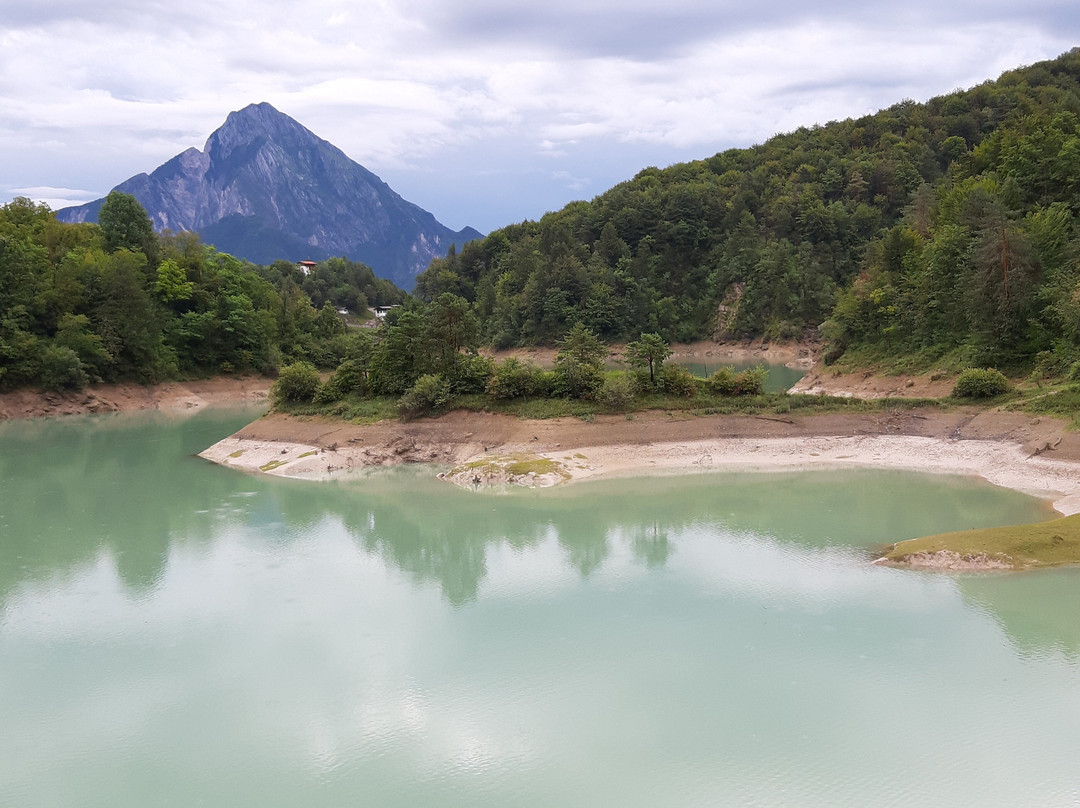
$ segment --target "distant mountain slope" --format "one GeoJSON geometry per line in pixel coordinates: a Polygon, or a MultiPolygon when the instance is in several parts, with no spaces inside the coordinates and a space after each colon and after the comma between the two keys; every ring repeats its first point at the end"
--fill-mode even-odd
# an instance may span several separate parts
{"type": "MultiPolygon", "coordinates": [[[[374,174],[270,104],[261,102],[230,114],[223,126],[210,135],[202,151],[191,147],[148,174],[140,174],[121,183],[116,189],[134,195],[146,208],[157,230],[194,231],[220,250],[262,264],[279,259],[318,260],[337,255],[361,261],[404,288],[412,288],[415,277],[435,257],[444,256],[451,244],[461,245],[482,235],[471,227],[455,232],[438,222],[432,214],[402,198],[374,174]]],[[[57,218],[67,222],[95,221],[103,199],[58,211],[57,218]]]]}

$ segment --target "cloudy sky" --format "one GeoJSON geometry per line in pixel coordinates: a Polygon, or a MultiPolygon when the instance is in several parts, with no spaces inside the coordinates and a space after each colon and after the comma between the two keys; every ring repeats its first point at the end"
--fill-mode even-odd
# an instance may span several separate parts
{"type": "Polygon", "coordinates": [[[183,0],[32,0],[0,0],[0,201],[24,194],[57,207],[99,197],[129,176],[152,169],[185,148],[202,145],[230,112],[253,102],[268,101],[379,175],[400,193],[455,229],[468,225],[486,231],[594,196],[649,165],[664,165],[762,141],[777,132],[871,112],[905,98],[920,100],[996,77],[1005,69],[1050,58],[1080,44],[1080,9],[1075,0],[940,0],[807,2],[803,0],[548,0],[526,4],[495,0],[183,0]]]}

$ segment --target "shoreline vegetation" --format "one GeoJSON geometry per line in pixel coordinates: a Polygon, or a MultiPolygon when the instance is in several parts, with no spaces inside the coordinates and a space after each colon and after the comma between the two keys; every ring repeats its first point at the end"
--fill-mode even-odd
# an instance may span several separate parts
{"type": "MultiPolygon", "coordinates": [[[[504,490],[511,485],[537,488],[600,477],[718,471],[780,471],[872,467],[979,476],[987,481],[1050,500],[1061,515],[1080,514],[1080,436],[1067,421],[1041,413],[1039,402],[1059,391],[1030,385],[979,405],[961,397],[940,397],[963,377],[980,385],[997,376],[986,372],[947,379],[932,374],[917,378],[835,373],[815,366],[799,386],[813,393],[757,394],[720,401],[700,391],[696,399],[669,397],[658,405],[647,396],[615,413],[590,400],[544,399],[545,406],[502,407],[464,397],[452,408],[417,418],[348,421],[301,407],[275,411],[207,450],[202,457],[234,468],[302,479],[328,480],[361,476],[374,468],[418,461],[443,465],[439,477],[472,490],[504,490]],[[863,398],[841,385],[856,378],[863,398]]],[[[1003,534],[955,534],[936,546],[922,539],[891,546],[879,564],[953,570],[1026,569],[1035,566],[1080,562],[1080,521],[1059,519],[1044,525],[1011,527],[1003,534]]],[[[393,398],[384,401],[392,414],[393,398]]]]}

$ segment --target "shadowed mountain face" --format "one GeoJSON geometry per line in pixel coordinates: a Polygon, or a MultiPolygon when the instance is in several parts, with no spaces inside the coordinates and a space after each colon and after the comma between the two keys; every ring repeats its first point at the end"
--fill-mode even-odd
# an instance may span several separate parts
{"type": "MultiPolygon", "coordinates": [[[[210,135],[202,152],[192,147],[148,174],[138,174],[115,188],[133,195],[145,206],[157,230],[194,231],[220,250],[261,264],[279,260],[319,260],[340,254],[365,263],[403,288],[411,289],[416,275],[435,257],[444,256],[452,243],[461,244],[482,235],[470,227],[456,233],[437,221],[432,214],[401,198],[384,182],[343,153],[267,103],[259,103],[230,114],[223,126],[210,135]]],[[[103,199],[60,210],[57,218],[69,222],[95,221],[103,199]]]]}

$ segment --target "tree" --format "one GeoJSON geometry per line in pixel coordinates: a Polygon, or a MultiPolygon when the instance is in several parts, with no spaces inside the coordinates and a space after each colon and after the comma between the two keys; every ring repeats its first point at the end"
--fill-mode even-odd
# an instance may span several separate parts
{"type": "Polygon", "coordinates": [[[110,253],[123,249],[142,252],[152,261],[156,258],[157,244],[151,221],[146,211],[134,196],[114,190],[108,194],[102,205],[98,215],[98,223],[102,231],[103,245],[106,251],[110,253]]]}
{"type": "Polygon", "coordinates": [[[453,370],[460,358],[461,352],[475,353],[479,343],[479,324],[466,299],[444,291],[424,309],[425,352],[424,364],[434,372],[443,374],[447,378],[453,375],[453,370]]]}
{"type": "Polygon", "coordinates": [[[639,340],[628,343],[626,347],[626,362],[635,369],[642,369],[647,366],[649,370],[649,380],[650,386],[655,388],[657,371],[661,370],[664,362],[672,353],[667,343],[657,333],[641,334],[639,340]]]}
{"type": "Polygon", "coordinates": [[[608,349],[593,332],[579,322],[570,329],[565,338],[558,343],[559,350],[555,358],[556,372],[559,382],[559,388],[563,394],[576,398],[593,398],[603,386],[603,367],[608,355],[608,349]]]}
{"type": "Polygon", "coordinates": [[[157,270],[157,278],[153,289],[161,301],[167,304],[171,304],[189,300],[194,290],[194,284],[188,280],[184,270],[172,259],[162,261],[157,270]]]}
{"type": "Polygon", "coordinates": [[[345,323],[341,318],[333,304],[328,299],[322,306],[316,318],[315,325],[316,332],[321,338],[326,339],[345,333],[347,329],[345,323]]]}

